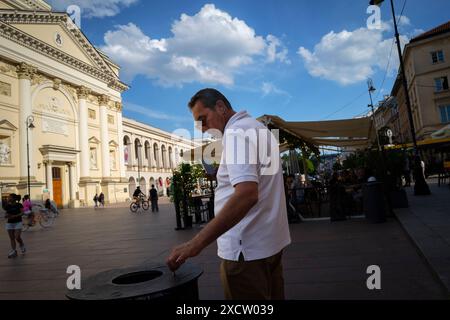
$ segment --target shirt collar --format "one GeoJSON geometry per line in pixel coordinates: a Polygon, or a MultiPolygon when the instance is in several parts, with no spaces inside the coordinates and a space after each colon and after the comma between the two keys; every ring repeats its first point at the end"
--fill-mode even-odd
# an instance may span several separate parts
{"type": "Polygon", "coordinates": [[[233,124],[239,120],[243,119],[244,118],[250,117],[250,116],[247,111],[243,110],[245,111],[240,111],[235,114],[230,118],[225,127],[224,132],[225,133],[228,128],[233,124]]]}

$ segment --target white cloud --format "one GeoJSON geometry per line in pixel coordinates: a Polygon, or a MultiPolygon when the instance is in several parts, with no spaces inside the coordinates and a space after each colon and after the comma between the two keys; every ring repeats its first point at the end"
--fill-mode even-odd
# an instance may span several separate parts
{"type": "Polygon", "coordinates": [[[290,64],[291,64],[291,61],[287,58],[288,52],[288,50],[278,38],[272,35],[268,35],[266,38],[268,44],[267,47],[267,61],[271,63],[272,62],[279,61],[283,63],[290,64]],[[278,48],[280,48],[280,51],[278,51],[278,48]]]}
{"type": "MultiPolygon", "coordinates": [[[[401,15],[403,16],[397,16],[397,22],[399,27],[406,27],[411,26],[411,22],[409,18],[407,16],[401,15]]],[[[392,23],[392,18],[391,21],[392,23]]]]}
{"type": "Polygon", "coordinates": [[[262,85],[261,90],[263,93],[263,97],[273,94],[278,95],[282,95],[287,97],[291,97],[289,93],[276,87],[273,83],[268,82],[264,82],[262,85]]]}
{"type": "Polygon", "coordinates": [[[116,15],[120,12],[123,7],[128,7],[133,4],[137,3],[140,0],[48,0],[49,4],[52,6],[53,10],[66,11],[67,7],[71,5],[76,5],[80,7],[81,11],[81,18],[90,18],[95,17],[99,18],[106,17],[111,17],[116,15]]]}
{"type": "MultiPolygon", "coordinates": [[[[361,28],[353,31],[348,31],[344,30],[338,33],[332,31],[323,37],[320,42],[316,44],[313,51],[300,46],[298,53],[303,60],[306,68],[310,75],[337,82],[343,85],[347,85],[359,82],[364,81],[375,73],[377,69],[385,70],[387,65],[392,45],[393,38],[384,38],[383,33],[387,29],[377,30],[370,30],[366,28],[361,28]]],[[[394,75],[399,66],[397,54],[394,50],[391,55],[391,59],[389,66],[388,75],[394,75]]],[[[401,37],[402,46],[408,41],[408,37],[401,37]]]]}
{"type": "Polygon", "coordinates": [[[120,65],[125,79],[130,80],[135,76],[140,74],[156,80],[162,85],[171,86],[176,85],[180,86],[186,83],[197,82],[212,84],[233,85],[235,75],[245,66],[251,64],[258,58],[264,59],[267,54],[267,60],[288,63],[287,50],[275,36],[268,36],[267,41],[261,36],[256,35],[255,31],[244,22],[217,8],[212,4],[205,4],[198,13],[192,16],[184,14],[172,24],[172,37],[164,39],[152,39],[134,24],[117,26],[115,30],[109,31],[105,34],[104,40],[105,45],[100,48],[120,65]]]}

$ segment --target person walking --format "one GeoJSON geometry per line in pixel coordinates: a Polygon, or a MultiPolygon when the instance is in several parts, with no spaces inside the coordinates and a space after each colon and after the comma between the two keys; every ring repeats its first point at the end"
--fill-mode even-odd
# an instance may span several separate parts
{"type": "Polygon", "coordinates": [[[93,200],[95,204],[95,208],[99,207],[98,206],[98,204],[99,198],[97,193],[96,193],[93,199],[93,200]]]}
{"type": "Polygon", "coordinates": [[[102,206],[103,209],[105,204],[105,199],[104,199],[105,197],[103,193],[102,191],[98,197],[99,204],[102,206]]]}
{"type": "Polygon", "coordinates": [[[153,212],[159,212],[158,201],[158,193],[154,185],[152,185],[149,194],[151,203],[152,211],[153,212]]]}
{"type": "Polygon", "coordinates": [[[25,254],[26,250],[25,245],[21,237],[22,227],[22,223],[23,205],[19,202],[21,197],[15,194],[10,194],[8,197],[7,204],[5,205],[6,217],[7,219],[6,228],[9,238],[10,238],[11,250],[8,255],[9,259],[17,257],[16,242],[19,244],[22,254],[25,254]]]}
{"type": "Polygon", "coordinates": [[[220,275],[226,299],[241,300],[284,300],[284,286],[282,262],[282,254],[284,249],[291,241],[287,216],[284,186],[279,154],[279,147],[275,137],[262,123],[252,118],[246,111],[236,112],[223,94],[214,89],[204,89],[195,94],[188,104],[195,121],[199,121],[203,132],[213,129],[222,134],[223,151],[220,166],[217,173],[217,187],[215,191],[215,217],[193,239],[174,248],[167,258],[166,262],[171,271],[175,271],[188,259],[195,256],[217,239],[218,254],[221,259],[220,275]],[[270,159],[260,159],[257,152],[260,147],[270,152],[270,159]],[[262,164],[270,164],[270,168],[262,164]],[[239,144],[235,143],[236,137],[239,144]],[[243,159],[238,155],[244,155],[243,159]]]}

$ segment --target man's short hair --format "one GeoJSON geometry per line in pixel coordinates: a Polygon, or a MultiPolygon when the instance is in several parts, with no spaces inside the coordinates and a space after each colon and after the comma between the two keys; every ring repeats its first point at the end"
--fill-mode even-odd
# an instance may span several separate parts
{"type": "Polygon", "coordinates": [[[232,107],[230,103],[227,99],[222,93],[215,89],[210,88],[206,88],[199,91],[193,96],[188,104],[189,108],[192,109],[198,101],[201,101],[206,108],[212,109],[214,110],[217,102],[218,100],[222,100],[228,109],[232,109],[232,107]]]}

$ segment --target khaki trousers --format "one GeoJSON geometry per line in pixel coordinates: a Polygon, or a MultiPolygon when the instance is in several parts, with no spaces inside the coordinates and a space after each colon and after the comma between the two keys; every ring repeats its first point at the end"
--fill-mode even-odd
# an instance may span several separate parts
{"type": "Polygon", "coordinates": [[[284,283],[282,263],[282,251],[268,258],[252,261],[245,261],[241,252],[238,262],[226,260],[222,259],[220,270],[222,284],[224,289],[225,299],[230,300],[284,300],[284,283]]]}

